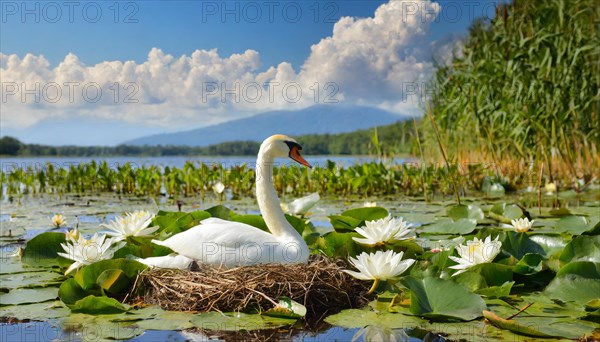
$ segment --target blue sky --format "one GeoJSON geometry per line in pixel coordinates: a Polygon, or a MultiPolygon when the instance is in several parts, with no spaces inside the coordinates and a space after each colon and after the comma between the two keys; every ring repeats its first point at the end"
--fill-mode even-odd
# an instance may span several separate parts
{"type": "Polygon", "coordinates": [[[454,39],[465,35],[473,18],[494,15],[495,1],[445,1],[433,2],[428,0],[354,1],[79,1],[64,2],[9,1],[1,0],[0,5],[0,70],[2,74],[1,135],[10,134],[30,143],[69,144],[87,145],[102,144],[112,145],[141,135],[204,126],[272,110],[300,108],[323,101],[324,94],[334,94],[338,103],[369,105],[399,113],[418,112],[418,103],[406,101],[407,83],[422,84],[433,73],[431,54],[441,51],[448,55],[456,45],[454,39]],[[255,83],[264,86],[265,82],[275,82],[280,89],[265,87],[258,101],[252,93],[255,83]],[[281,89],[295,89],[296,84],[303,97],[297,101],[279,93],[281,89]],[[56,126],[67,127],[72,133],[57,138],[55,132],[56,126]],[[69,84],[77,83],[74,98],[68,99],[69,84]],[[93,97],[96,85],[103,90],[101,98],[93,97]],[[238,98],[222,94],[227,90],[238,92],[238,98]],[[79,99],[84,88],[92,92],[79,99]]]}

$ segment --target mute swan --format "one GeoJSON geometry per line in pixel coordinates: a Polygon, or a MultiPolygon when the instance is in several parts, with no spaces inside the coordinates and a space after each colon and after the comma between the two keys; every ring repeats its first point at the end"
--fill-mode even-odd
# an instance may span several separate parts
{"type": "MultiPolygon", "coordinates": [[[[300,154],[301,146],[293,139],[284,135],[272,135],[261,144],[256,163],[256,196],[258,204],[266,224],[272,234],[243,223],[228,221],[216,218],[209,218],[204,220],[198,225],[163,241],[153,240],[153,243],[168,247],[181,256],[195,260],[202,263],[229,268],[239,266],[273,263],[306,263],[309,255],[309,249],[299,233],[288,223],[280,206],[279,200],[272,182],[272,173],[275,157],[288,157],[307,167],[312,167],[300,154]]],[[[139,260],[151,266],[181,268],[181,261],[186,260],[178,257],[179,263],[171,265],[168,260],[174,256],[168,256],[163,259],[156,258],[139,260]]]]}

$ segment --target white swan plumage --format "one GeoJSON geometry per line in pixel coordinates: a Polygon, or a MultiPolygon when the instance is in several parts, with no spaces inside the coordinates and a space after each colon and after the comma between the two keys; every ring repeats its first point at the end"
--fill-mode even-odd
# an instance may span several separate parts
{"type": "MultiPolygon", "coordinates": [[[[200,263],[229,268],[233,267],[271,263],[291,264],[296,263],[306,263],[309,255],[309,249],[302,237],[287,221],[283,212],[272,181],[272,171],[275,158],[288,157],[305,166],[312,167],[300,154],[301,146],[293,139],[287,136],[279,134],[268,138],[261,144],[256,163],[256,194],[257,202],[270,233],[244,223],[234,222],[216,218],[210,218],[203,220],[200,224],[163,241],[153,240],[153,243],[171,248],[178,255],[200,263]]],[[[181,268],[181,262],[187,260],[183,258],[176,258],[172,255],[166,257],[139,259],[143,263],[153,266],[172,268],[181,268]],[[177,265],[171,265],[169,260],[178,260],[177,265]]]]}

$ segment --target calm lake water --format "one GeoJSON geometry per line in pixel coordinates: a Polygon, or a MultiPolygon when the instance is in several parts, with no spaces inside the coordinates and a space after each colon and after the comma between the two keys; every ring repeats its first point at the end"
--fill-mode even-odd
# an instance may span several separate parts
{"type": "MultiPolygon", "coordinates": [[[[106,161],[110,167],[117,167],[129,163],[134,167],[149,166],[153,165],[165,167],[167,166],[181,168],[188,161],[202,162],[206,164],[220,164],[227,167],[246,164],[252,167],[256,161],[256,157],[252,156],[175,156],[153,157],[138,157],[118,156],[116,157],[35,157],[13,158],[0,158],[0,170],[7,173],[20,168],[27,168],[40,169],[45,168],[48,163],[52,164],[56,167],[63,167],[67,168],[72,165],[77,165],[83,163],[88,163],[94,160],[98,162],[102,161],[106,161]]],[[[306,155],[306,160],[314,166],[326,166],[328,159],[342,166],[350,166],[369,162],[378,161],[378,158],[369,156],[314,156],[306,155]]],[[[397,164],[417,161],[413,158],[396,158],[390,161],[397,164]]],[[[275,165],[291,165],[295,163],[289,159],[278,159],[275,165]]]]}

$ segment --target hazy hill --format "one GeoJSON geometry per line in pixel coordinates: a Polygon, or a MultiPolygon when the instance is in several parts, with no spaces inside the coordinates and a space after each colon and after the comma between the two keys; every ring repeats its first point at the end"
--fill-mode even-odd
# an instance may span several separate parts
{"type": "Polygon", "coordinates": [[[349,132],[381,125],[387,125],[406,118],[377,108],[357,106],[331,105],[318,105],[295,111],[274,111],[217,125],[186,131],[164,134],[152,135],[124,142],[123,145],[172,145],[205,146],[231,141],[261,141],[265,138],[275,133],[281,133],[294,136],[309,134],[331,134],[349,132]]]}

